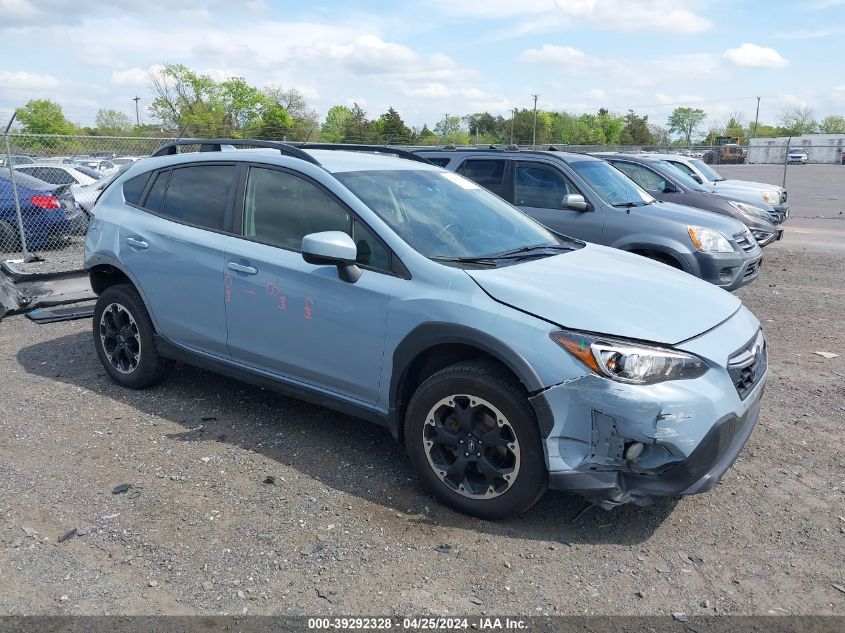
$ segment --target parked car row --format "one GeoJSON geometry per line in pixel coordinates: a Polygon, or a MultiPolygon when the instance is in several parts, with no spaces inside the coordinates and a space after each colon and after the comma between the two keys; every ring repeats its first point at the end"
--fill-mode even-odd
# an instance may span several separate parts
{"type": "Polygon", "coordinates": [[[525,512],[548,488],[578,492],[603,508],[710,490],[734,462],[757,422],[767,371],[767,348],[760,322],[733,295],[671,267],[618,249],[660,260],[730,289],[757,276],[762,250],[746,226],[733,216],[658,200],[605,159],[563,152],[427,151],[416,154],[396,149],[264,143],[265,152],[233,149],[259,141],[218,141],[199,153],[178,153],[189,140],[172,142],[115,178],[97,200],[85,244],[85,266],[98,298],[92,324],[93,344],[105,371],[121,386],[142,390],[163,380],[174,360],[193,364],[383,424],[403,443],[423,485],[450,507],[491,520],[525,512]]]}
{"type": "Polygon", "coordinates": [[[778,226],[788,215],[786,204],[779,204],[780,212],[764,201],[756,185],[724,189],[725,195],[717,195],[659,155],[604,154],[595,156],[557,151],[456,150],[420,149],[416,153],[445,168],[460,174],[493,192],[556,232],[638,254],[677,268],[731,291],[753,281],[759,274],[762,261],[761,248],[781,238],[784,231],[778,226]]]}

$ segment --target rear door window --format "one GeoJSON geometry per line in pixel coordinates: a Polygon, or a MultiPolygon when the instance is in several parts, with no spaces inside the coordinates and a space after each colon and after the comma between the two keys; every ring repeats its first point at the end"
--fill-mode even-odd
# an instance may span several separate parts
{"type": "Polygon", "coordinates": [[[227,223],[227,212],[230,207],[230,197],[235,191],[237,170],[235,165],[198,165],[178,168],[172,170],[161,213],[167,217],[188,224],[214,230],[225,230],[227,223]]]}
{"type": "Polygon", "coordinates": [[[170,170],[157,173],[155,179],[143,205],[144,208],[157,213],[161,211],[167,186],[168,181],[170,177],[170,170]]]}
{"type": "Polygon", "coordinates": [[[619,161],[610,161],[615,167],[643,188],[649,191],[661,191],[665,185],[661,186],[661,183],[665,183],[664,179],[656,173],[642,165],[619,161]]]}
{"type": "Polygon", "coordinates": [[[470,159],[463,162],[456,172],[460,174],[498,195],[504,197],[504,177],[506,161],[499,159],[470,159]]]}

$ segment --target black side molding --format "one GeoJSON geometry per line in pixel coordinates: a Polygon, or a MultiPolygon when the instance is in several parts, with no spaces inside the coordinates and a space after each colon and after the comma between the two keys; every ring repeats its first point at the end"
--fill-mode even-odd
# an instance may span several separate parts
{"type": "Polygon", "coordinates": [[[305,387],[286,382],[266,375],[253,372],[223,361],[219,361],[200,354],[194,353],[172,343],[157,334],[155,338],[157,351],[166,358],[208,370],[250,384],[261,387],[301,400],[324,407],[383,426],[389,426],[387,416],[367,407],[305,387]]]}

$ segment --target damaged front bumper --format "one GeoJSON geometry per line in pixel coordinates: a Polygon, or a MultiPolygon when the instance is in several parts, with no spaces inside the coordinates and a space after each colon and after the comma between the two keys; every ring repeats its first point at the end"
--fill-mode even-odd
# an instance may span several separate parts
{"type": "Polygon", "coordinates": [[[606,508],[626,503],[646,504],[659,497],[695,494],[711,489],[735,461],[757,422],[767,375],[767,350],[759,333],[759,324],[748,311],[744,310],[728,322],[679,348],[705,358],[712,368],[697,379],[671,381],[650,385],[626,384],[588,374],[548,388],[531,399],[537,411],[548,410],[552,419],[544,444],[551,488],[579,494],[606,508]]]}

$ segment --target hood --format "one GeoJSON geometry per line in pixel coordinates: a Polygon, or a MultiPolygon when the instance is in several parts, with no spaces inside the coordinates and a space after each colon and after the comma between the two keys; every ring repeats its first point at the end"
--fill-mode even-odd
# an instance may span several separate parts
{"type": "Polygon", "coordinates": [[[703,333],[729,318],[743,304],[730,293],[690,275],[655,261],[615,249],[589,244],[579,250],[499,268],[465,271],[495,300],[567,328],[673,345],[703,333]]]}
{"type": "Polygon", "coordinates": [[[715,187],[735,189],[762,190],[771,190],[782,191],[783,188],[774,184],[750,181],[730,179],[720,181],[716,181],[712,183],[715,187]]]}
{"type": "Polygon", "coordinates": [[[745,230],[744,224],[731,216],[725,215],[720,213],[671,202],[659,201],[657,203],[647,206],[631,209],[632,213],[636,212],[654,214],[687,224],[702,226],[720,231],[726,236],[731,236],[745,230]]]}

